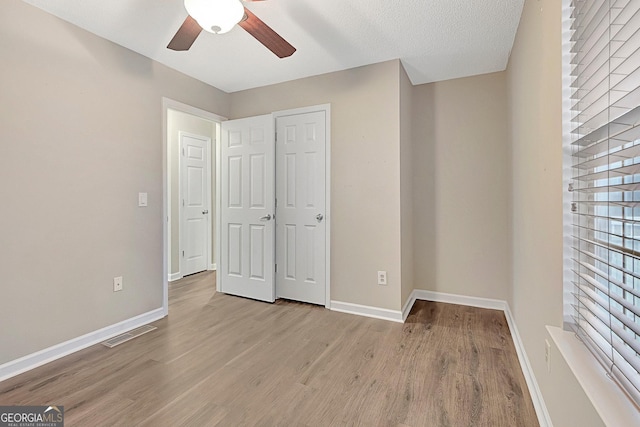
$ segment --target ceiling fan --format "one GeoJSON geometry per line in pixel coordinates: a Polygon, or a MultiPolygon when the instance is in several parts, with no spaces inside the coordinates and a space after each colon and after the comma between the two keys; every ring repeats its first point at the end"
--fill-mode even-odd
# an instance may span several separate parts
{"type": "MultiPolygon", "coordinates": [[[[189,49],[203,29],[211,33],[220,34],[228,32],[237,24],[280,58],[290,57],[296,50],[294,47],[250,11],[242,5],[241,0],[184,0],[184,4],[188,14],[186,19],[168,45],[168,49],[179,51],[185,51],[189,49]]],[[[262,1],[260,0],[242,0],[246,1],[262,1]]]]}

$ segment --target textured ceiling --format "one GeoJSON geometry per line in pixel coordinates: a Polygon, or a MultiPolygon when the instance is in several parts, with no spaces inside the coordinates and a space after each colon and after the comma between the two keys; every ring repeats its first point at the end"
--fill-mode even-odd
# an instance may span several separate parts
{"type": "Polygon", "coordinates": [[[189,52],[174,52],[165,48],[187,15],[181,0],[23,0],[78,26],[227,92],[242,90],[394,59],[401,59],[413,84],[418,84],[505,70],[525,0],[272,0],[245,4],[260,18],[298,49],[291,58],[279,59],[238,26],[226,34],[218,35],[202,32],[189,52]]]}

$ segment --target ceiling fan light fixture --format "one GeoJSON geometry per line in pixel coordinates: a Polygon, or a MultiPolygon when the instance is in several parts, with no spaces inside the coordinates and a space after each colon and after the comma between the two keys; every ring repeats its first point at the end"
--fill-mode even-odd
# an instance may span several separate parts
{"type": "Polygon", "coordinates": [[[185,7],[190,16],[195,19],[200,26],[206,31],[213,33],[220,34],[228,32],[244,18],[244,7],[239,0],[184,0],[185,7]]]}

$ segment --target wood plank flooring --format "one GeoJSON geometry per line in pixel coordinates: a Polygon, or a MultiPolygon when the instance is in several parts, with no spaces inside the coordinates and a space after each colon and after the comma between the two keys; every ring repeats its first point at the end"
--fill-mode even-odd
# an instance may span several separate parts
{"type": "Polygon", "coordinates": [[[64,405],[66,426],[458,426],[517,427],[539,426],[503,313],[496,311],[423,301],[417,301],[405,325],[329,311],[320,307],[285,301],[269,304],[215,293],[215,273],[205,272],[170,284],[170,316],[153,324],[159,329],[111,349],[97,345],[0,383],[0,405],[64,405]]]}

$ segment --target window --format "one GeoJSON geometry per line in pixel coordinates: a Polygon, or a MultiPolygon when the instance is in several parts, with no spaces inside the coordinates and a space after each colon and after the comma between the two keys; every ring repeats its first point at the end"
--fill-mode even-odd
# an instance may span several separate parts
{"type": "Polygon", "coordinates": [[[572,177],[570,182],[572,222],[570,239],[571,271],[566,304],[571,315],[570,323],[581,340],[587,345],[630,396],[640,404],[640,0],[571,0],[571,159],[572,177]]]}

